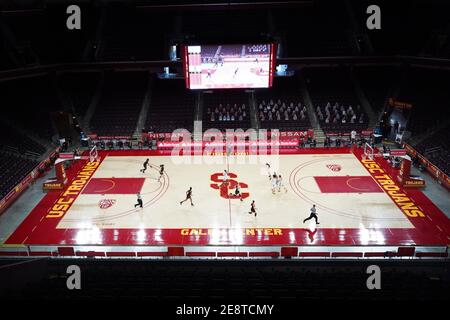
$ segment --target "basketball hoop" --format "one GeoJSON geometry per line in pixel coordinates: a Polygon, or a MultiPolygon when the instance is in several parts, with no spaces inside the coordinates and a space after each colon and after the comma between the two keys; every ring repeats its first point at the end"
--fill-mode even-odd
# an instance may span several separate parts
{"type": "Polygon", "coordinates": [[[363,156],[365,161],[367,158],[371,160],[374,160],[374,150],[372,146],[368,143],[365,143],[364,147],[364,151],[363,156]]]}
{"type": "Polygon", "coordinates": [[[89,154],[89,158],[90,162],[97,162],[99,160],[97,147],[94,145],[90,151],[89,154]]]}

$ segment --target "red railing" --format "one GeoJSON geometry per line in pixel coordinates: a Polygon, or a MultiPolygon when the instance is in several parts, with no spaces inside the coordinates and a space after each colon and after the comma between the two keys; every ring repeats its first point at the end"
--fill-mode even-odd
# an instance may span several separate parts
{"type": "Polygon", "coordinates": [[[355,246],[272,246],[268,247],[260,246],[229,246],[225,247],[215,246],[196,247],[184,246],[160,246],[156,247],[138,246],[65,246],[56,245],[52,246],[30,246],[21,245],[17,246],[0,247],[0,256],[21,257],[97,257],[106,258],[110,257],[117,258],[163,258],[167,257],[224,258],[262,258],[329,259],[362,259],[379,258],[391,259],[416,258],[449,259],[449,246],[443,246],[355,246]]]}
{"type": "Polygon", "coordinates": [[[442,183],[442,185],[448,189],[450,189],[450,177],[447,175],[433,164],[424,156],[421,154],[411,146],[409,144],[405,143],[405,148],[409,154],[415,157],[418,157],[419,161],[423,164],[428,172],[436,179],[442,183]]]}

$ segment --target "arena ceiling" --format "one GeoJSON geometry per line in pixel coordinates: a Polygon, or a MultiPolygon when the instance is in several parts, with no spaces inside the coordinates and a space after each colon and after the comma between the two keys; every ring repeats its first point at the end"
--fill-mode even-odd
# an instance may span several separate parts
{"type": "Polygon", "coordinates": [[[136,7],[159,8],[195,8],[208,7],[212,8],[235,7],[265,7],[288,6],[310,5],[315,1],[309,0],[286,0],[282,1],[264,0],[231,0],[229,1],[213,0],[132,0],[50,0],[2,0],[0,6],[0,11],[6,10],[35,9],[43,9],[48,5],[57,5],[69,4],[92,5],[101,6],[107,4],[122,4],[135,5],[136,7]]]}

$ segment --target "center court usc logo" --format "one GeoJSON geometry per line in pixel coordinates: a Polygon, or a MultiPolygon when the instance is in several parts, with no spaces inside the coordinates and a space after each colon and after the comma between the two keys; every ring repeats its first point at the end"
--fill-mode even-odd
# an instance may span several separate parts
{"type": "Polygon", "coordinates": [[[326,165],[327,168],[335,172],[337,172],[341,170],[343,168],[338,164],[330,164],[326,165]]]}
{"type": "Polygon", "coordinates": [[[233,193],[238,183],[241,191],[242,198],[244,199],[249,197],[249,193],[242,191],[248,188],[248,184],[234,180],[237,176],[236,174],[229,172],[228,174],[229,178],[227,183],[224,183],[223,178],[223,173],[215,173],[210,176],[211,181],[215,183],[210,183],[210,187],[217,190],[220,190],[220,197],[227,199],[239,199],[239,196],[235,196],[233,193]]]}
{"type": "Polygon", "coordinates": [[[107,209],[113,206],[116,202],[116,200],[114,199],[101,199],[98,203],[99,208],[102,209],[107,209]]]}

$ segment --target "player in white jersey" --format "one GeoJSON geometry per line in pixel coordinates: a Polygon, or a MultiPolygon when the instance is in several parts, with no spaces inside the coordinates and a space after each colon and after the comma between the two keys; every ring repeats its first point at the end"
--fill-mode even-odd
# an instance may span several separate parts
{"type": "Polygon", "coordinates": [[[271,180],[272,184],[272,192],[274,195],[277,187],[277,179],[278,177],[276,173],[274,171],[274,173],[271,180]]]}
{"type": "Polygon", "coordinates": [[[223,177],[223,181],[224,183],[228,182],[228,178],[229,178],[227,170],[224,170],[223,177]]]}
{"type": "Polygon", "coordinates": [[[281,175],[278,175],[277,181],[278,191],[279,193],[281,190],[281,188],[284,188],[286,194],[287,192],[287,188],[285,186],[281,175]]]}
{"type": "Polygon", "coordinates": [[[228,186],[229,175],[227,170],[224,170],[224,171],[222,175],[223,179],[222,177],[222,184],[221,182],[220,187],[228,186]]]}

